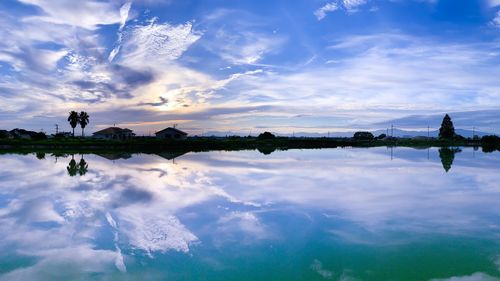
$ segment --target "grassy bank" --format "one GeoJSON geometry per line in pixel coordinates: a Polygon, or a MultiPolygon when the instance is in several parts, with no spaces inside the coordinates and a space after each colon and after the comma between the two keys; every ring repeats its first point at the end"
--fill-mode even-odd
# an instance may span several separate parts
{"type": "MultiPolygon", "coordinates": [[[[404,146],[411,147],[438,147],[461,146],[481,146],[485,147],[481,140],[460,140],[416,139],[364,140],[357,140],[350,138],[290,138],[280,137],[272,139],[245,138],[241,137],[208,138],[189,138],[185,140],[162,140],[151,138],[137,138],[125,141],[102,140],[87,138],[68,138],[64,139],[30,140],[17,139],[0,140],[0,152],[17,151],[73,151],[78,152],[85,151],[100,152],[113,151],[146,152],[177,151],[182,152],[220,150],[258,150],[264,153],[276,150],[348,147],[404,146]]],[[[500,148],[500,142],[495,142],[487,145],[487,150],[495,150],[500,148]]]]}

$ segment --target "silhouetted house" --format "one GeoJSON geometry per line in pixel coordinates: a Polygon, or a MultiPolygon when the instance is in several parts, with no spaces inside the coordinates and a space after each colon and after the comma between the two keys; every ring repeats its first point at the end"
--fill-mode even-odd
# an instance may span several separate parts
{"type": "Polygon", "coordinates": [[[97,132],[93,133],[93,137],[96,138],[104,139],[123,140],[130,139],[135,136],[135,135],[132,130],[126,128],[124,129],[117,127],[110,127],[105,129],[104,129],[97,132]]]}
{"type": "Polygon", "coordinates": [[[59,132],[56,134],[54,134],[49,137],[51,138],[68,138],[72,137],[72,133],[70,132],[59,132]]]}
{"type": "Polygon", "coordinates": [[[162,130],[155,133],[155,134],[157,138],[166,139],[186,139],[188,134],[187,133],[177,129],[175,128],[169,127],[167,128],[162,130]]]}

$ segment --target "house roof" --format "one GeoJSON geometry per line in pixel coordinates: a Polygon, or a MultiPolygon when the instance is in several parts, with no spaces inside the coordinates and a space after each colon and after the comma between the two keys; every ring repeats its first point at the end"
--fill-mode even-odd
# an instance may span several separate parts
{"type": "Polygon", "coordinates": [[[169,127],[167,128],[166,128],[162,130],[155,133],[157,135],[163,133],[163,132],[172,131],[179,134],[184,135],[188,135],[188,133],[182,131],[175,128],[169,127]]]}
{"type": "Polygon", "coordinates": [[[105,135],[112,134],[129,133],[133,131],[131,130],[126,128],[124,129],[117,127],[111,127],[92,133],[95,135],[105,135]]]}

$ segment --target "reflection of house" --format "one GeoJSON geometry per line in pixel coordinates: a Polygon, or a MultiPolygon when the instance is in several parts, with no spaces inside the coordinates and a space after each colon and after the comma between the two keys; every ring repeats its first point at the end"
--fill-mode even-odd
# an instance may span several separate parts
{"type": "Polygon", "coordinates": [[[182,131],[175,128],[169,127],[167,128],[162,130],[155,133],[155,134],[157,138],[166,139],[186,139],[188,134],[182,131]]]}
{"type": "Polygon", "coordinates": [[[168,160],[172,160],[185,154],[187,152],[163,152],[161,153],[157,153],[155,154],[163,158],[168,160]]]}
{"type": "Polygon", "coordinates": [[[110,139],[123,140],[132,138],[135,135],[132,130],[126,128],[124,129],[117,127],[110,127],[94,133],[93,132],[93,137],[103,139],[110,139]]]}
{"type": "Polygon", "coordinates": [[[109,160],[130,159],[128,158],[130,158],[133,156],[129,153],[97,153],[96,155],[100,156],[109,160]]]}

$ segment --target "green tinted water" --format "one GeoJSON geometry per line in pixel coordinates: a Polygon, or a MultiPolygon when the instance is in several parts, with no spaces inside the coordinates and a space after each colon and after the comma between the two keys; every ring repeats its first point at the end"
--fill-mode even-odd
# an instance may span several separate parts
{"type": "Polygon", "coordinates": [[[371,148],[365,149],[292,150],[265,155],[255,151],[146,155],[111,154],[94,155],[8,154],[0,157],[0,280],[461,280],[500,280],[500,153],[484,153],[467,148],[459,150],[395,148],[371,148]]]}

